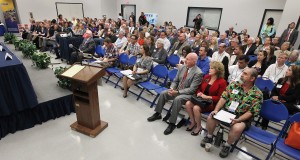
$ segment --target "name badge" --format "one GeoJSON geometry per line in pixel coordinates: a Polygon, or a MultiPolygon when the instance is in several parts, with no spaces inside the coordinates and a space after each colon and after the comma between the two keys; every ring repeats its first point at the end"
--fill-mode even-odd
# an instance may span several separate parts
{"type": "Polygon", "coordinates": [[[232,100],[230,107],[229,105],[229,109],[227,109],[231,112],[235,112],[235,111],[239,105],[239,102],[233,101],[232,100]]]}
{"type": "Polygon", "coordinates": [[[234,94],[238,94],[240,92],[238,90],[234,89],[233,89],[232,93],[234,94]]]}
{"type": "Polygon", "coordinates": [[[175,49],[174,54],[177,54],[178,50],[176,50],[175,49]]]}
{"type": "Polygon", "coordinates": [[[277,87],[278,88],[282,88],[282,85],[281,84],[277,84],[276,88],[277,87]]]}

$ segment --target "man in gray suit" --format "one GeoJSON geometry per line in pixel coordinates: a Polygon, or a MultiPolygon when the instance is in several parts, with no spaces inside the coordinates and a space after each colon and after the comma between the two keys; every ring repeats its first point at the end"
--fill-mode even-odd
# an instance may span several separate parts
{"type": "Polygon", "coordinates": [[[165,104],[169,100],[173,100],[171,115],[169,119],[169,125],[165,131],[164,132],[165,135],[171,134],[176,127],[175,123],[176,123],[177,118],[178,114],[182,106],[185,102],[191,98],[191,95],[195,94],[195,93],[201,82],[202,78],[202,72],[196,65],[198,57],[196,53],[191,53],[186,56],[185,65],[180,66],[177,74],[171,85],[170,89],[163,91],[159,97],[158,103],[157,104],[155,110],[156,113],[147,119],[150,122],[157,120],[162,118],[161,113],[165,104]]]}
{"type": "Polygon", "coordinates": [[[279,40],[279,46],[280,46],[285,42],[290,42],[290,47],[288,48],[292,48],[297,40],[298,36],[298,30],[295,29],[295,22],[292,22],[289,26],[289,28],[284,30],[284,31],[281,36],[279,40]]]}
{"type": "Polygon", "coordinates": [[[71,54],[70,64],[73,64],[75,62],[81,62],[84,56],[88,54],[93,55],[95,52],[95,41],[93,39],[93,35],[91,31],[90,30],[86,30],[85,34],[83,35],[84,39],[82,43],[79,47],[79,51],[80,52],[76,51],[71,54]]]}

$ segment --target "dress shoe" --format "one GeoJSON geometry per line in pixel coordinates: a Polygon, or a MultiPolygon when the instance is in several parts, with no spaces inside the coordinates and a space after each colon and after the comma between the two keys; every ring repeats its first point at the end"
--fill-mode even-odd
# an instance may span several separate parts
{"type": "Polygon", "coordinates": [[[60,59],[62,57],[58,56],[60,57],[56,57],[55,59],[60,59]]]}
{"type": "Polygon", "coordinates": [[[196,126],[196,124],[191,127],[192,128],[187,127],[186,130],[186,131],[190,131],[189,132],[193,130],[196,126]]]}
{"type": "Polygon", "coordinates": [[[166,130],[164,132],[165,135],[167,135],[171,134],[176,127],[176,125],[172,123],[170,123],[166,130]]]}
{"type": "Polygon", "coordinates": [[[195,136],[199,135],[200,132],[201,134],[202,128],[197,132],[193,131],[192,133],[191,131],[191,135],[195,136]]]}
{"type": "Polygon", "coordinates": [[[156,112],[156,113],[152,115],[152,116],[147,119],[150,123],[151,122],[162,118],[160,113],[156,112]]]}

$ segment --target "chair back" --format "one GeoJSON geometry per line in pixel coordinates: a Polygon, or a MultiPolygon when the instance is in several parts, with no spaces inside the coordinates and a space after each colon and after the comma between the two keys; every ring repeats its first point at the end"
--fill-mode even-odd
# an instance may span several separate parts
{"type": "Polygon", "coordinates": [[[261,91],[265,91],[266,88],[269,92],[270,91],[274,88],[274,83],[269,79],[264,78],[260,77],[258,79],[257,77],[255,84],[261,91]]]}
{"type": "Polygon", "coordinates": [[[274,122],[279,122],[283,120],[287,120],[289,116],[288,110],[287,109],[281,102],[272,100],[265,100],[262,105],[260,113],[260,115],[264,118],[268,120],[270,120],[274,122]]]}
{"type": "Polygon", "coordinates": [[[121,55],[120,53],[119,59],[120,63],[124,65],[127,65],[129,61],[129,58],[127,54],[123,53],[121,55]]]}
{"type": "Polygon", "coordinates": [[[129,58],[128,65],[132,66],[135,65],[135,64],[137,60],[137,56],[133,56],[129,58]]]}
{"type": "Polygon", "coordinates": [[[168,70],[166,66],[161,64],[160,64],[156,65],[156,66],[152,68],[152,74],[159,78],[167,78],[168,76],[168,70]]]}
{"type": "Polygon", "coordinates": [[[176,74],[177,76],[178,69],[174,68],[176,69],[174,69],[170,71],[169,70],[168,76],[171,82],[173,82],[174,78],[175,80],[176,74]]]}
{"type": "Polygon", "coordinates": [[[105,52],[101,45],[98,45],[95,50],[96,54],[100,56],[100,57],[104,57],[105,53],[105,52]]]}
{"type": "Polygon", "coordinates": [[[174,54],[170,55],[167,59],[167,62],[171,65],[169,66],[175,67],[178,63],[179,65],[180,57],[178,55],[174,54]]]}
{"type": "Polygon", "coordinates": [[[249,59],[249,62],[256,60],[257,60],[257,56],[255,55],[248,55],[249,59]]]}

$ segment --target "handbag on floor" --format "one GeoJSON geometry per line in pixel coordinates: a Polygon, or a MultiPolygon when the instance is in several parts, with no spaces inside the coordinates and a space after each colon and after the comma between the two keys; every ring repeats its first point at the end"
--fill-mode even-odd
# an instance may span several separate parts
{"type": "Polygon", "coordinates": [[[289,131],[288,134],[287,138],[286,138],[284,143],[289,146],[296,149],[300,150],[300,138],[299,140],[300,134],[300,122],[294,122],[291,126],[289,131]]]}
{"type": "Polygon", "coordinates": [[[195,95],[194,94],[191,98],[191,102],[196,105],[200,106],[202,109],[207,108],[211,105],[212,101],[212,100],[203,99],[202,97],[198,97],[195,95]]]}

